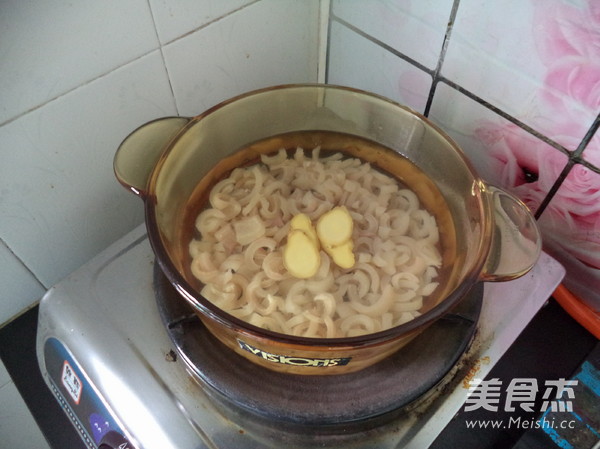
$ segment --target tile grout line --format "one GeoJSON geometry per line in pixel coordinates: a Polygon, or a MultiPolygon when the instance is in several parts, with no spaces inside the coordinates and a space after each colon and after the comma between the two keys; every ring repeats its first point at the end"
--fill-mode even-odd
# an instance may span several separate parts
{"type": "Polygon", "coordinates": [[[0,357],[0,371],[2,371],[7,374],[6,375],[6,381],[2,383],[0,383],[0,390],[8,385],[12,383],[14,384],[10,375],[2,359],[0,357]]]}
{"type": "Polygon", "coordinates": [[[17,260],[20,265],[24,267],[26,271],[30,274],[43,290],[46,290],[50,287],[46,287],[45,285],[28,266],[14,251],[3,238],[0,237],[0,244],[6,247],[10,254],[17,260]]]}
{"type": "Polygon", "coordinates": [[[150,0],[147,0],[148,9],[149,9],[152,21],[155,36],[159,45],[158,49],[160,53],[160,57],[166,74],[170,93],[172,98],[175,109],[176,115],[179,115],[179,110],[175,96],[174,89],[172,84],[171,77],[169,70],[167,66],[163,49],[164,47],[161,43],[160,35],[159,34],[155,15],[150,0]]]}
{"type": "Polygon", "coordinates": [[[164,47],[161,43],[155,16],[154,12],[151,5],[150,0],[147,0],[148,6],[152,19],[154,30],[159,46],[160,57],[167,77],[167,81],[169,86],[169,89],[174,106],[176,115],[179,115],[179,108],[176,99],[170,73],[167,65],[163,49],[164,47]]]}
{"type": "Polygon", "coordinates": [[[579,145],[573,154],[574,158],[580,158],[583,152],[592,139],[596,133],[600,126],[600,113],[599,113],[592,124],[589,128],[579,145]]]}
{"type": "Polygon", "coordinates": [[[431,75],[433,74],[433,70],[429,69],[429,68],[401,52],[400,52],[389,45],[368,34],[362,30],[349,23],[332,13],[331,20],[339,23],[362,37],[381,47],[385,50],[391,53],[395,56],[402,59],[407,62],[421,70],[431,75]]]}
{"type": "Polygon", "coordinates": [[[326,85],[329,81],[329,73],[330,61],[329,57],[331,48],[331,32],[334,13],[333,15],[333,7],[332,2],[328,0],[329,2],[328,18],[327,25],[327,37],[325,55],[325,61],[324,74],[323,72],[324,77],[323,81],[326,85]]]}
{"type": "Polygon", "coordinates": [[[160,47],[164,47],[185,38],[190,35],[195,33],[207,27],[228,17],[244,9],[248,8],[263,0],[255,0],[239,7],[222,15],[217,17],[212,20],[197,27],[183,34],[164,43],[159,42],[160,47]]]}
{"type": "Polygon", "coordinates": [[[595,120],[578,146],[576,150],[569,150],[562,145],[509,114],[454,82],[440,75],[439,81],[445,84],[449,87],[464,95],[497,115],[514,124],[529,134],[566,155],[576,163],[584,166],[594,172],[600,173],[600,168],[587,161],[580,156],[583,150],[600,126],[600,114],[595,120]]]}
{"type": "Polygon", "coordinates": [[[134,62],[138,61],[160,49],[160,47],[157,47],[123,63],[101,74],[59,94],[25,111],[14,116],[0,124],[0,128],[13,122],[52,103],[83,88],[88,86],[112,73],[113,73],[134,62]]]}
{"type": "Polygon", "coordinates": [[[319,24],[318,33],[317,56],[318,57],[317,64],[317,83],[326,83],[328,67],[328,58],[330,39],[331,13],[331,4],[330,0],[319,0],[319,24]]]}
{"type": "Polygon", "coordinates": [[[12,379],[8,379],[5,383],[0,384],[0,390],[4,389],[2,388],[10,387],[10,385],[13,385],[14,387],[14,381],[13,383],[12,379]]]}
{"type": "Polygon", "coordinates": [[[544,198],[540,203],[534,214],[534,218],[538,220],[554,197],[571,170],[575,164],[575,162],[573,159],[569,159],[567,163],[547,193],[544,198]]]}
{"type": "Polygon", "coordinates": [[[497,107],[454,82],[442,76],[441,75],[439,81],[447,85],[453,89],[471,99],[480,105],[493,112],[508,121],[516,125],[523,130],[547,144],[560,151],[567,156],[571,154],[571,151],[544,135],[497,107]]]}
{"type": "Polygon", "coordinates": [[[453,3],[448,21],[441,50],[435,70],[431,74],[432,78],[432,82],[427,101],[424,110],[423,115],[429,118],[429,114],[440,77],[441,71],[445,58],[455,21],[458,11],[460,0],[454,0],[453,3]]]}
{"type": "Polygon", "coordinates": [[[575,165],[578,164],[583,165],[599,174],[600,172],[597,167],[593,166],[583,159],[581,155],[596,133],[600,126],[600,113],[589,128],[576,150],[571,154],[567,163],[548,192],[536,211],[535,218],[538,219],[543,213],[575,165]]]}

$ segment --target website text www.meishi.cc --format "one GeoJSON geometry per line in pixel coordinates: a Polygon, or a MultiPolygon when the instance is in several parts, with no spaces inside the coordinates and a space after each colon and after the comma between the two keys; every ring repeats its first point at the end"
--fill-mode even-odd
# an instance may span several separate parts
{"type": "Polygon", "coordinates": [[[520,429],[524,430],[533,429],[575,429],[576,419],[547,419],[545,416],[540,419],[527,419],[520,417],[510,417],[506,419],[490,419],[466,420],[465,424],[468,429],[520,429]]]}

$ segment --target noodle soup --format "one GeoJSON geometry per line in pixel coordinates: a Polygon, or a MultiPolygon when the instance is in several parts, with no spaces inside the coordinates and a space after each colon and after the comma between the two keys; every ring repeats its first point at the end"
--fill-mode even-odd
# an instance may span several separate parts
{"type": "Polygon", "coordinates": [[[257,327],[284,334],[310,338],[343,338],[375,333],[406,323],[433,307],[445,293],[444,283],[450,269],[447,262],[454,258],[454,228],[442,196],[432,182],[412,163],[391,150],[367,140],[350,135],[326,132],[301,132],[278,136],[250,145],[224,160],[202,180],[188,209],[188,231],[183,241],[189,242],[186,268],[204,297],[226,312],[257,327]],[[352,222],[350,241],[353,261],[352,266],[340,266],[321,240],[315,238],[305,252],[302,246],[292,258],[306,258],[309,250],[319,252],[314,274],[304,278],[294,275],[284,262],[284,255],[289,239],[294,217],[305,216],[309,227],[316,225],[324,214],[338,207],[344,207],[352,222]]]}
{"type": "Polygon", "coordinates": [[[521,201],[482,180],[454,141],[425,117],[388,99],[352,88],[320,84],[275,86],[250,92],[225,101],[194,117],[164,117],[144,124],[127,136],[115,154],[114,169],[120,183],[143,200],[149,239],[162,272],[215,338],[247,360],[276,371],[310,375],[351,373],[370,366],[397,351],[456,306],[479,282],[513,280],[529,271],[540,254],[541,242],[534,217],[521,201]],[[304,181],[305,187],[295,194],[284,181],[272,183],[273,191],[255,192],[256,182],[269,174],[268,164],[284,164],[282,148],[288,161],[348,166],[375,179],[393,178],[399,185],[383,185],[370,193],[366,183],[336,169],[304,181]],[[237,168],[248,168],[249,180],[226,186],[237,168]],[[256,206],[256,217],[234,225],[232,213],[252,212],[256,206]],[[410,236],[412,246],[425,250],[418,257],[401,248],[410,236]],[[391,210],[409,211],[408,230],[404,236],[397,231],[406,227],[406,218],[391,210]],[[345,204],[340,203],[365,187],[368,192],[345,204]],[[206,240],[194,224],[207,211],[199,227],[207,232],[206,240]],[[221,193],[216,190],[210,203],[212,189],[223,181],[221,193]],[[274,198],[283,191],[289,196],[280,201],[274,198]],[[329,179],[344,181],[335,187],[329,179]],[[420,205],[413,209],[414,197],[420,205]]]}

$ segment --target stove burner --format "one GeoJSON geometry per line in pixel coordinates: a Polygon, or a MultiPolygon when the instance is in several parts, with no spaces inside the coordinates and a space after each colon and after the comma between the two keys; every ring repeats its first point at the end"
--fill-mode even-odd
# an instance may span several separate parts
{"type": "Polygon", "coordinates": [[[336,425],[361,421],[392,413],[412,403],[438,384],[456,363],[471,341],[476,329],[483,297],[483,283],[477,284],[453,312],[438,320],[409,344],[388,358],[359,372],[332,376],[307,376],[279,373],[254,364],[227,348],[210,333],[169,282],[157,264],[154,264],[154,286],[159,312],[178,353],[189,369],[203,384],[207,385],[229,403],[268,420],[291,424],[314,425],[336,425]]]}

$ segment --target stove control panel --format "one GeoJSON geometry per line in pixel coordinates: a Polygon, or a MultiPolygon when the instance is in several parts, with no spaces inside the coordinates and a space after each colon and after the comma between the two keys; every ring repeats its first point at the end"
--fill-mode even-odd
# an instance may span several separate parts
{"type": "Polygon", "coordinates": [[[52,391],[66,413],[86,444],[91,449],[135,449],[134,445],[127,439],[126,434],[94,387],[86,374],[63,343],[55,338],[50,338],[45,341],[44,348],[44,353],[47,376],[52,391]]]}

